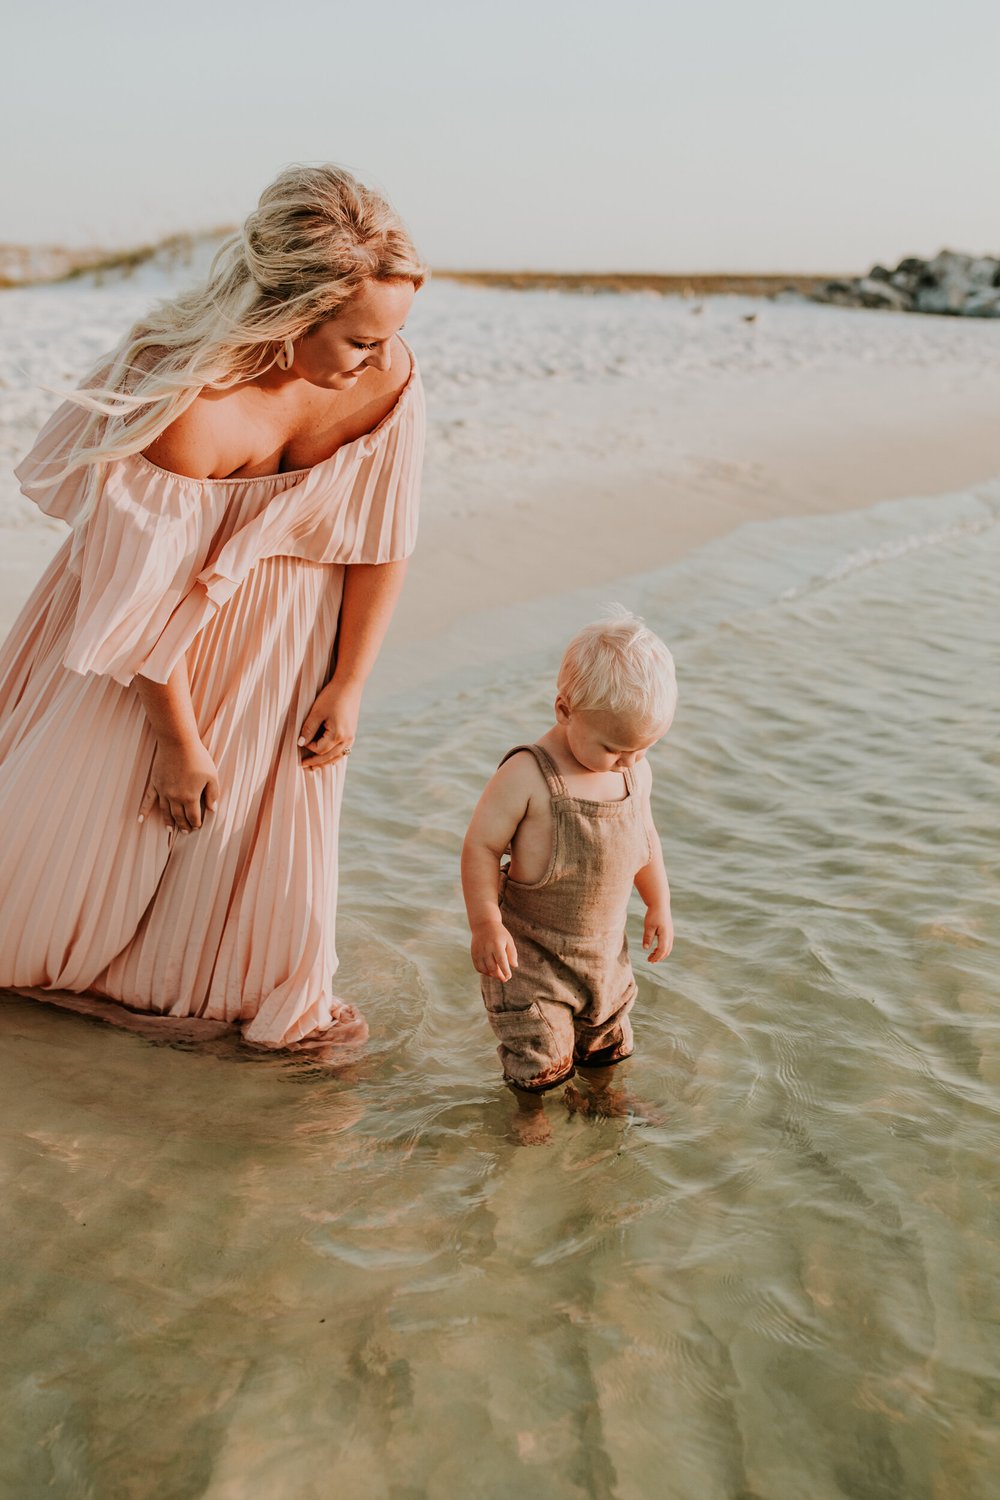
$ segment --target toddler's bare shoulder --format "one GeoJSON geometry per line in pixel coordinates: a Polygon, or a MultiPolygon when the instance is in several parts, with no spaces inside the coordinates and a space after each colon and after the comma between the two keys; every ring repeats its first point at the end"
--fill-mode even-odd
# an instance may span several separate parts
{"type": "Polygon", "coordinates": [[[504,761],[495,774],[495,780],[511,792],[522,793],[527,798],[533,795],[547,794],[546,782],[535,757],[529,750],[520,750],[504,761]]]}

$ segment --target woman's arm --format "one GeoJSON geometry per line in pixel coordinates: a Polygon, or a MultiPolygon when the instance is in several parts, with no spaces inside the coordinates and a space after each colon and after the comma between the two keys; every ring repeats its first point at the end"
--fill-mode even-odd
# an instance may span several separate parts
{"type": "Polygon", "coordinates": [[[299,741],[302,766],[313,770],[343,757],[353,744],[356,735],[364,686],[374,666],[406,577],[406,560],[380,564],[353,564],[346,568],[338,634],[337,659],[333,676],[320,692],[303,724],[299,741]]]}
{"type": "Polygon", "coordinates": [[[167,825],[186,833],[201,828],[205,812],[214,812],[218,806],[219,786],[215,765],[201,741],[192,703],[186,662],[182,658],[165,685],[138,676],[134,684],[156,738],[156,748],[149,785],[139,810],[140,823],[158,803],[167,825]]]}

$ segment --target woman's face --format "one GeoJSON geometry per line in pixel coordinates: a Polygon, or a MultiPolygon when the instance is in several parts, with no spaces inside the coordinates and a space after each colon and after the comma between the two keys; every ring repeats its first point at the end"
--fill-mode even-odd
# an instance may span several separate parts
{"type": "Polygon", "coordinates": [[[351,390],[368,369],[387,370],[391,363],[391,341],[404,324],[415,294],[413,283],[403,280],[382,281],[368,280],[338,313],[295,342],[292,369],[294,374],[314,385],[333,390],[351,390]]]}

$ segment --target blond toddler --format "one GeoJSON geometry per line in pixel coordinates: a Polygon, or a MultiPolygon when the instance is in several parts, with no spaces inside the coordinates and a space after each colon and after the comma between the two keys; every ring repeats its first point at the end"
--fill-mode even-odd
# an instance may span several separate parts
{"type": "Polygon", "coordinates": [[[479,799],[466,836],[462,859],[463,887],[472,936],[471,951],[506,1079],[525,1101],[563,1083],[579,1068],[603,1070],[629,1056],[634,1048],[629,1015],[636,993],[625,928],[628,899],[634,885],[646,905],[643,945],[654,964],[669,954],[673,940],[669,887],[650,803],[652,775],[645,755],[669,729],[677,702],[674,668],[670,650],[639,619],[619,607],[609,617],[584,629],[570,642],[559,669],[554,724],[536,743],[510,748],[479,799]]]}

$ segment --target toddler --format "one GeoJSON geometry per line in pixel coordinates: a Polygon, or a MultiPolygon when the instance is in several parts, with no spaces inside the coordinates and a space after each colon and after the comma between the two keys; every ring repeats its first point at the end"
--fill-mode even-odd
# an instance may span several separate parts
{"type": "Polygon", "coordinates": [[[582,630],[569,644],[559,669],[554,724],[535,744],[510,748],[484,791],[471,820],[463,849],[462,880],[472,938],[471,950],[506,1080],[516,1091],[522,1112],[522,1137],[531,1117],[537,1122],[533,1139],[547,1138],[539,1095],[569,1080],[577,1067],[598,1070],[590,1075],[598,1090],[607,1090],[611,1066],[629,1056],[634,1049],[629,1014],[636,992],[625,931],[627,905],[633,884],[647,907],[642,942],[652,963],[669,955],[673,939],[669,887],[650,805],[651,774],[645,754],[669,729],[677,702],[673,660],[665,644],[637,618],[618,606],[610,617],[582,630]]]}

